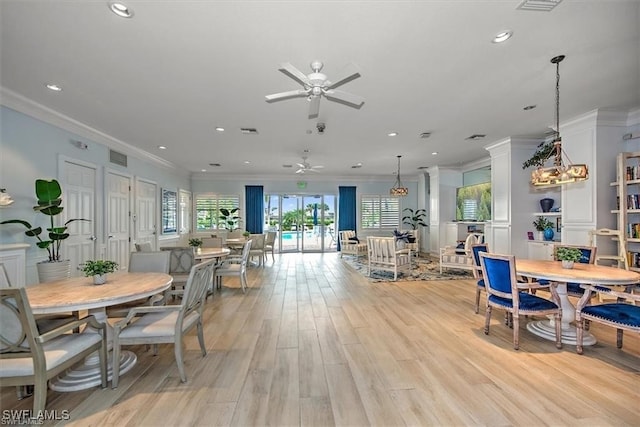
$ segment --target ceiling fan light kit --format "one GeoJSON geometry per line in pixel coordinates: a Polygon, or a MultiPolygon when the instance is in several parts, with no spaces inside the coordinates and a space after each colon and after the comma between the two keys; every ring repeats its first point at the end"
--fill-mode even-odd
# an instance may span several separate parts
{"type": "Polygon", "coordinates": [[[559,127],[559,83],[560,79],[559,70],[559,64],[566,56],[560,55],[551,59],[550,62],[556,65],[556,122],[555,137],[552,142],[553,146],[547,158],[543,160],[540,166],[531,173],[531,185],[538,187],[553,186],[582,181],[588,179],[588,168],[586,164],[572,164],[570,160],[562,148],[559,127]],[[544,163],[552,157],[554,157],[553,166],[548,167],[544,167],[544,163]],[[563,154],[567,161],[566,166],[563,160],[563,154]]]}
{"type": "Polygon", "coordinates": [[[319,61],[313,61],[310,65],[313,72],[307,75],[302,72],[289,63],[282,63],[279,70],[302,85],[304,89],[300,89],[278,93],[265,96],[267,102],[274,102],[297,97],[306,97],[310,103],[309,110],[309,119],[317,118],[319,113],[320,100],[323,96],[327,99],[336,102],[358,109],[364,104],[364,98],[353,94],[334,89],[361,76],[358,70],[353,64],[349,64],[341,73],[339,78],[333,82],[329,80],[325,74],[321,73],[323,67],[323,63],[319,61]]]}

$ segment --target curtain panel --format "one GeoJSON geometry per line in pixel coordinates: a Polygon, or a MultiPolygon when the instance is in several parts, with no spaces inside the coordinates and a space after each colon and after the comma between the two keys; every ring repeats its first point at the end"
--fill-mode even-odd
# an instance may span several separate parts
{"type": "Polygon", "coordinates": [[[263,186],[245,186],[246,216],[246,231],[247,231],[253,234],[259,234],[263,233],[263,226],[264,220],[263,216],[264,212],[264,201],[263,186]]]}
{"type": "MultiPolygon", "coordinates": [[[[338,218],[338,232],[344,230],[353,230],[357,232],[356,203],[357,203],[356,196],[356,186],[339,186],[339,195],[338,218]]],[[[338,238],[337,245],[337,250],[340,251],[340,242],[338,238]]]]}

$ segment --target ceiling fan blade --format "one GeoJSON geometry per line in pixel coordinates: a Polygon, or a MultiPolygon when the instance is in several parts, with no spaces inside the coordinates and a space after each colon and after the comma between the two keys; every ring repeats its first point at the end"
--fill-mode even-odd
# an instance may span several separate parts
{"type": "Polygon", "coordinates": [[[304,174],[305,170],[304,169],[300,169],[295,172],[297,174],[304,174]]]}
{"type": "Polygon", "coordinates": [[[310,119],[315,118],[317,118],[319,113],[320,100],[320,96],[312,96],[310,102],[309,113],[309,117],[310,119]]]}
{"type": "Polygon", "coordinates": [[[282,63],[280,69],[278,70],[282,72],[303,85],[310,86],[310,83],[306,75],[299,70],[290,63],[282,63]]]}
{"type": "Polygon", "coordinates": [[[308,171],[316,173],[317,173],[321,172],[315,169],[311,168],[312,169],[307,169],[308,171]]]}
{"type": "Polygon", "coordinates": [[[301,163],[297,163],[296,165],[301,169],[305,169],[306,167],[306,165],[301,163]]]}
{"type": "Polygon", "coordinates": [[[321,169],[325,167],[322,165],[315,165],[317,166],[313,166],[309,169],[321,169]]]}
{"type": "Polygon", "coordinates": [[[325,95],[329,100],[342,103],[351,107],[359,109],[364,103],[364,98],[350,93],[338,90],[329,90],[325,92],[325,95]]]}
{"type": "Polygon", "coordinates": [[[295,90],[284,92],[268,95],[265,96],[267,102],[273,102],[291,98],[307,96],[307,91],[300,89],[295,90]]]}
{"type": "Polygon", "coordinates": [[[333,82],[328,86],[328,89],[333,89],[355,79],[361,76],[357,67],[353,63],[349,63],[338,75],[342,77],[333,82]]]}

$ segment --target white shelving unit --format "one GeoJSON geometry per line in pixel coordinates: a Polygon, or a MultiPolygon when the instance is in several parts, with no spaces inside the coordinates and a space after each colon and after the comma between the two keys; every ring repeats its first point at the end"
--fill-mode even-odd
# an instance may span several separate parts
{"type": "MultiPolygon", "coordinates": [[[[626,257],[630,268],[636,271],[640,271],[640,152],[623,152],[618,155],[616,168],[617,170],[617,181],[610,184],[613,187],[617,187],[617,207],[610,212],[617,215],[617,229],[620,230],[624,240],[623,245],[617,245],[618,248],[622,247],[626,249],[626,253],[618,253],[608,257],[615,262],[620,257],[626,257]]],[[[599,254],[601,258],[607,259],[607,255],[603,254],[599,254]]]]}

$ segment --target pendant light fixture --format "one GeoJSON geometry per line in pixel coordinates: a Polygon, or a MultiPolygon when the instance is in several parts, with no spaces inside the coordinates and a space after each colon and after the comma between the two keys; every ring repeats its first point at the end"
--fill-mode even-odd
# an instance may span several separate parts
{"type": "Polygon", "coordinates": [[[553,148],[550,153],[548,158],[544,161],[542,165],[532,172],[531,177],[531,184],[538,187],[545,186],[552,186],[587,180],[588,178],[588,169],[586,164],[572,164],[565,152],[562,149],[559,128],[559,85],[560,78],[559,69],[559,64],[566,57],[563,55],[552,58],[550,62],[556,65],[556,123],[555,136],[553,142],[553,148]],[[544,162],[553,157],[553,166],[548,167],[544,167],[544,162]],[[563,159],[563,155],[567,162],[565,166],[563,159]]]}
{"type": "Polygon", "coordinates": [[[401,179],[400,172],[400,160],[402,156],[398,154],[397,159],[398,157],[398,168],[396,178],[394,185],[390,190],[390,195],[395,196],[400,196],[400,197],[408,195],[408,188],[403,186],[401,179]]]}

